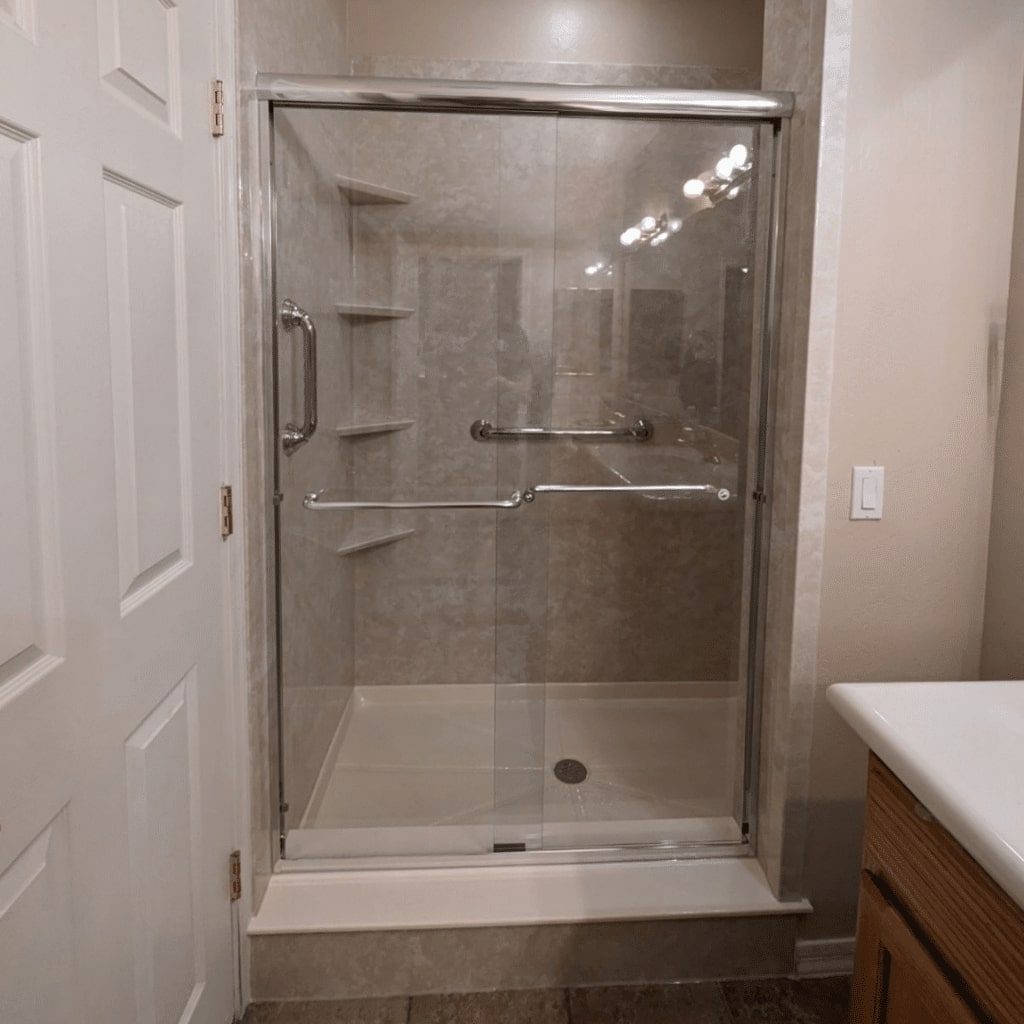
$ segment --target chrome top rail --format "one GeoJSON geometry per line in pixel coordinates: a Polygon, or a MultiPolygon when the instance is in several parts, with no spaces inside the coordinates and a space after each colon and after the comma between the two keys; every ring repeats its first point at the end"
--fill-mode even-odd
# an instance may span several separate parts
{"type": "Polygon", "coordinates": [[[527,503],[531,503],[541,494],[576,493],[627,493],[650,494],[705,494],[715,496],[720,501],[728,501],[734,494],[728,489],[709,484],[705,485],[675,484],[647,485],[577,485],[542,484],[529,487],[522,493],[522,500],[527,503]]]}
{"type": "Polygon", "coordinates": [[[793,94],[782,92],[699,90],[523,83],[406,79],[261,73],[256,76],[255,97],[278,105],[443,111],[464,111],[515,114],[553,113],[632,116],[660,116],[747,120],[775,120],[792,116],[794,105],[793,94]]]}
{"type": "Polygon", "coordinates": [[[525,500],[522,492],[514,491],[508,498],[489,501],[451,501],[429,502],[375,501],[326,501],[321,498],[321,492],[308,493],[304,498],[303,504],[306,509],[312,511],[400,510],[489,509],[515,509],[520,507],[525,500]]]}
{"type": "Polygon", "coordinates": [[[628,440],[643,442],[651,440],[655,434],[653,424],[643,418],[639,418],[632,423],[624,426],[602,426],[570,428],[520,427],[497,427],[483,419],[476,420],[471,426],[470,432],[475,441],[570,438],[579,439],[628,440]]]}

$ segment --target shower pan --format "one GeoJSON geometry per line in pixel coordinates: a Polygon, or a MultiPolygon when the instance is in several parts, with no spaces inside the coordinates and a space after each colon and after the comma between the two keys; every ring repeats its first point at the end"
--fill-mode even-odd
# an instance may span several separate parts
{"type": "Polygon", "coordinates": [[[756,752],[772,332],[782,133],[790,98],[767,94],[261,76],[267,296],[268,385],[276,551],[276,658],[281,850],[284,861],[346,865],[684,857],[750,853],[756,838],[756,752]]]}

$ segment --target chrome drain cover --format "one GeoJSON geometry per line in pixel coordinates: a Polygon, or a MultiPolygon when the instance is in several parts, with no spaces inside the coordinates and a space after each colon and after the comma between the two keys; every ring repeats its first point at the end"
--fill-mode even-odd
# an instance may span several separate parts
{"type": "Polygon", "coordinates": [[[557,762],[554,767],[554,775],[561,782],[572,785],[577,785],[581,783],[587,778],[588,770],[584,763],[574,758],[565,758],[557,762]]]}

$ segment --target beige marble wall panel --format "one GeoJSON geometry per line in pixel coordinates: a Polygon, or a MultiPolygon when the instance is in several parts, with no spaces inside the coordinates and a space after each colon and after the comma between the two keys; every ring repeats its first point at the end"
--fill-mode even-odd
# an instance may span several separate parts
{"type": "Polygon", "coordinates": [[[353,56],[352,69],[354,74],[401,78],[458,79],[482,81],[529,82],[594,85],[617,85],[636,88],[651,87],[744,89],[759,88],[760,68],[735,68],[698,64],[682,66],[674,65],[574,62],[553,62],[414,58],[382,55],[368,56],[353,56]]]}
{"type": "Polygon", "coordinates": [[[836,271],[836,177],[828,174],[829,189],[817,200],[823,54],[829,55],[829,132],[822,149],[831,155],[842,151],[844,124],[845,41],[842,0],[829,3],[829,40],[825,41],[826,0],[768,0],[765,7],[763,88],[793,91],[797,107],[789,128],[782,267],[781,316],[774,354],[775,436],[772,452],[769,563],[760,748],[758,854],[775,891],[786,899],[801,891],[811,728],[823,538],[822,503],[828,438],[832,338],[825,293],[817,314],[811,312],[811,288],[827,289],[836,271]],[[822,217],[815,265],[815,216],[822,217]]]}
{"type": "Polygon", "coordinates": [[[263,212],[256,106],[245,92],[253,83],[256,72],[298,68],[314,73],[343,73],[349,69],[344,42],[344,9],[339,0],[303,0],[284,6],[272,0],[248,0],[238,5],[237,24],[240,197],[241,304],[243,349],[244,460],[241,510],[245,531],[249,715],[253,908],[258,906],[277,852],[277,792],[279,767],[276,739],[276,699],[271,689],[274,674],[273,629],[273,549],[270,532],[269,444],[270,396],[266,387],[268,347],[263,330],[262,250],[259,242],[263,212]]]}
{"type": "MultiPolygon", "coordinates": [[[[277,195],[277,282],[280,298],[291,297],[313,316],[318,329],[318,394],[321,424],[312,441],[281,461],[280,488],[284,498],[280,508],[281,610],[283,701],[283,771],[288,827],[294,827],[301,818],[352,687],[353,609],[353,571],[351,558],[338,556],[338,549],[350,539],[356,526],[350,516],[310,513],[301,504],[306,492],[337,489],[350,475],[351,454],[332,431],[351,404],[350,350],[352,343],[349,325],[335,311],[337,299],[350,291],[349,210],[336,187],[335,176],[347,163],[345,132],[338,132],[335,111],[280,111],[276,119],[275,160],[277,195]]],[[[279,412],[282,422],[300,423],[303,415],[303,348],[301,331],[279,332],[279,412]]]]}
{"type": "Polygon", "coordinates": [[[694,980],[785,975],[791,972],[796,919],[787,917],[647,921],[525,927],[258,936],[253,937],[252,987],[254,1000],[331,999],[452,992],[694,980]]]}
{"type": "Polygon", "coordinates": [[[563,0],[445,0],[426,7],[415,0],[348,0],[349,29],[353,53],[415,58],[474,58],[514,62],[551,61],[567,62],[600,61],[629,65],[648,63],[720,65],[757,71],[761,57],[762,3],[745,0],[689,0],[684,4],[663,0],[591,0],[583,6],[563,0]]]}

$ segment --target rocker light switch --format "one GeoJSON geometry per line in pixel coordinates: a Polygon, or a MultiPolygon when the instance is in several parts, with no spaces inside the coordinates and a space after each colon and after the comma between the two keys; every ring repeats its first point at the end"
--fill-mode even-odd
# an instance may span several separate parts
{"type": "Polygon", "coordinates": [[[882,516],[884,483],[884,467],[874,466],[855,466],[853,472],[850,519],[855,520],[880,520],[882,516]]]}

